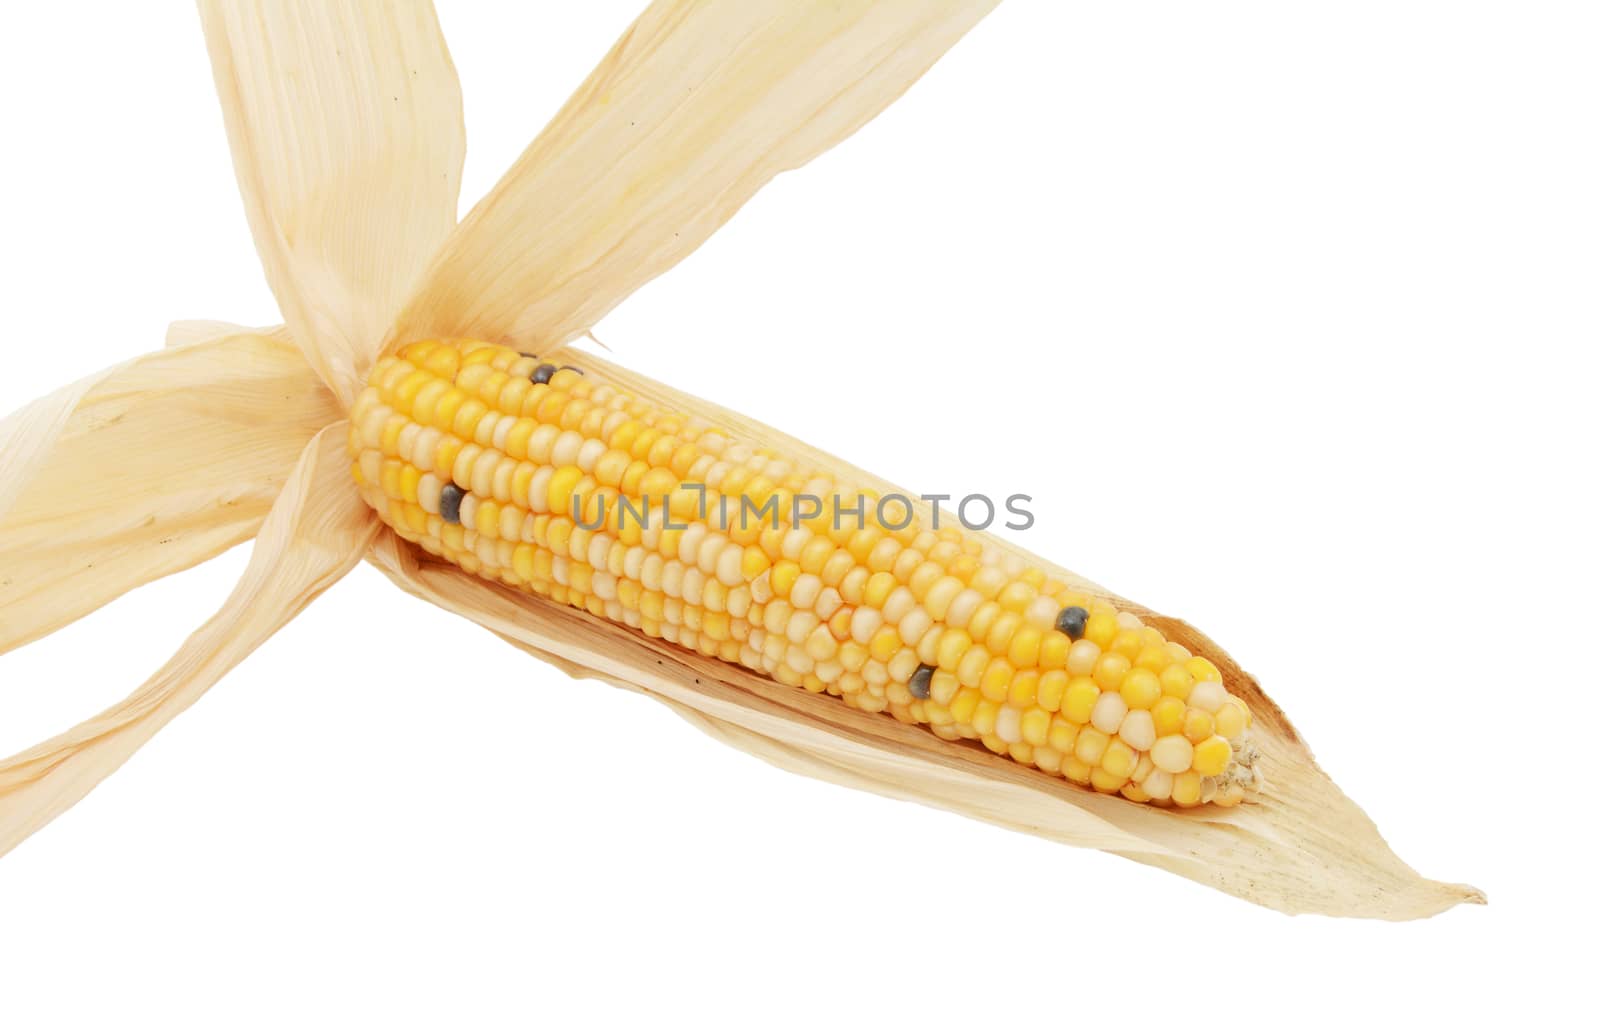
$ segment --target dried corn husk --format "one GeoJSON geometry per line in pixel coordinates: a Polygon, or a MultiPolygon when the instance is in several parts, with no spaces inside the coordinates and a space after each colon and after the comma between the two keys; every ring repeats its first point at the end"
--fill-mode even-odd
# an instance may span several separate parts
{"type": "Polygon", "coordinates": [[[0,856],[81,798],[169,721],[360,561],[378,524],[348,481],[347,424],[339,421],[312,437],[263,523],[244,574],[221,609],[189,638],[173,659],[120,704],[58,736],[0,763],[0,856]]]}
{"type": "Polygon", "coordinates": [[[270,334],[216,325],[207,338],[123,364],[47,396],[0,424],[0,654],[56,630],[143,583],[191,567],[253,536],[310,436],[339,417],[337,405],[281,330],[270,334]]]}
{"type": "Polygon", "coordinates": [[[530,351],[547,350],[591,327],[627,295],[689,254],[776,174],[802,165],[854,132],[904,92],[999,0],[658,0],[636,21],[567,104],[447,242],[399,321],[393,343],[433,333],[513,342],[530,351]]]}
{"type": "Polygon", "coordinates": [[[395,313],[434,250],[455,225],[465,144],[459,83],[431,7],[428,3],[370,3],[352,0],[291,4],[246,0],[201,0],[199,6],[244,204],[267,278],[296,342],[323,381],[347,406],[395,313]]]}

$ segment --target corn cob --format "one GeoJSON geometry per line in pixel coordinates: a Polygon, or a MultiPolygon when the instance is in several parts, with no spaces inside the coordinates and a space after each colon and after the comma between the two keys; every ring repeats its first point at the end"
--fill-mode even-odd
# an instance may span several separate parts
{"type": "Polygon", "coordinates": [[[1225,690],[1217,667],[1094,592],[1077,589],[957,525],[932,523],[905,498],[850,488],[792,456],[757,446],[588,371],[485,343],[429,340],[410,345],[377,363],[354,407],[350,441],[353,475],[366,500],[398,535],[465,569],[799,688],[924,727],[946,739],[978,740],[988,750],[1096,790],[1159,805],[1237,804],[1258,784],[1247,705],[1225,690]]]}

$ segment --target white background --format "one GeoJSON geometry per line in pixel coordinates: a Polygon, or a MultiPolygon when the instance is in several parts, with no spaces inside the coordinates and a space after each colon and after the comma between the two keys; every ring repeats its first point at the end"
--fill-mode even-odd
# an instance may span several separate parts
{"type": "MultiPolygon", "coordinates": [[[[919,491],[1030,491],[1040,519],[1027,545],[1128,595],[1200,624],[1263,678],[1334,775],[1418,870],[1485,888],[1492,903],[1406,925],[1280,916],[1148,868],[787,775],[717,745],[645,699],[568,679],[361,570],[336,587],[80,804],[0,862],[0,1008],[7,1011],[332,1009],[1117,1010],[1469,1009],[1575,998],[1593,958],[1596,650],[1596,279],[1600,276],[1595,13],[1581,3],[1034,3],[1006,4],[880,120],[805,170],[779,179],[683,266],[629,300],[598,332],[628,365],[765,419],[919,491]]],[[[5,346],[0,412],[158,342],[173,317],[277,321],[241,213],[196,17],[186,4],[18,5],[0,38],[5,346]]],[[[629,0],[580,4],[441,3],[441,18],[464,82],[469,143],[463,207],[489,187],[635,13],[629,0]]],[[[239,549],[0,660],[0,756],[54,734],[126,694],[220,602],[245,559],[239,549]]]]}

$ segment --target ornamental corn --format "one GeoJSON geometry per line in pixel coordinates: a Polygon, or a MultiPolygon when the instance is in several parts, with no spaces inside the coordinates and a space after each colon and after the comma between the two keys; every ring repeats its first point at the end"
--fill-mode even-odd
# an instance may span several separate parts
{"type": "Polygon", "coordinates": [[[1240,803],[1257,783],[1248,707],[1224,688],[1218,668],[1098,595],[1079,591],[956,525],[937,526],[913,511],[907,497],[846,488],[831,475],[579,369],[489,343],[421,341],[379,361],[354,406],[350,443],[353,475],[365,499],[400,536],[464,569],[561,603],[864,711],[882,712],[951,740],[972,740],[1021,764],[1139,802],[1183,806],[1240,803]]]}

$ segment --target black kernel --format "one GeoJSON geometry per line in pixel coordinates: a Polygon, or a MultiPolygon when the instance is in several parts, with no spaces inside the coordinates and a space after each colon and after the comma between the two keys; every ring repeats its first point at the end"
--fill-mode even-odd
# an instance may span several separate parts
{"type": "Polygon", "coordinates": [[[440,495],[440,515],[445,522],[453,524],[460,524],[460,506],[465,493],[463,489],[452,482],[448,482],[442,487],[440,495]]]}
{"type": "Polygon", "coordinates": [[[931,680],[935,670],[931,666],[921,665],[913,673],[908,684],[908,688],[913,697],[920,699],[928,699],[931,694],[931,680]]]}
{"type": "Polygon", "coordinates": [[[557,370],[557,367],[547,363],[537,366],[529,379],[535,384],[547,384],[557,370]]]}
{"type": "Polygon", "coordinates": [[[1080,639],[1084,634],[1089,613],[1084,609],[1077,606],[1071,606],[1060,611],[1055,622],[1055,628],[1069,637],[1075,639],[1080,639]]]}

